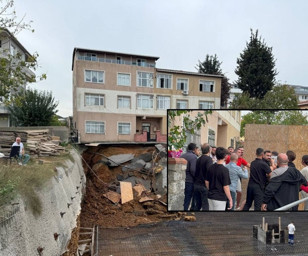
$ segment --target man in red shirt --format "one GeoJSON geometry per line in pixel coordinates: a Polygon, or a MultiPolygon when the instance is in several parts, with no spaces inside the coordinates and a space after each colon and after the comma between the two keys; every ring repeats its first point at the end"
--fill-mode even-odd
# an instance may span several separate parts
{"type": "MultiPolygon", "coordinates": [[[[243,153],[244,149],[242,148],[236,148],[234,151],[238,156],[237,166],[241,167],[244,166],[248,166],[246,167],[250,168],[250,164],[243,158],[243,153]]],[[[241,180],[239,179],[237,188],[236,205],[236,209],[239,208],[242,194],[241,184],[241,180]]],[[[230,155],[228,155],[225,161],[227,165],[230,161],[230,155]]]]}

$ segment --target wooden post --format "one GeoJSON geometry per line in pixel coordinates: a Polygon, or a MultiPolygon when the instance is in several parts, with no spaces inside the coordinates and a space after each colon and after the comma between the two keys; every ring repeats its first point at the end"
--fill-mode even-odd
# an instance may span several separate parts
{"type": "Polygon", "coordinates": [[[265,231],[268,231],[268,223],[265,223],[265,231]]]}
{"type": "Polygon", "coordinates": [[[272,245],[275,241],[274,229],[274,227],[272,230],[272,245]]]}
{"type": "Polygon", "coordinates": [[[281,228],[281,217],[278,217],[279,230],[279,234],[280,234],[281,228]]]}
{"type": "Polygon", "coordinates": [[[265,217],[263,217],[262,220],[262,228],[265,232],[265,217]]]}

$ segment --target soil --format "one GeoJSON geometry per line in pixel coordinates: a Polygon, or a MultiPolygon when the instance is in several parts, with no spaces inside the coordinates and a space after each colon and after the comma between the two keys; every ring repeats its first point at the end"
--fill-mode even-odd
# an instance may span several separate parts
{"type": "Polygon", "coordinates": [[[77,227],[74,228],[72,232],[70,241],[68,245],[68,251],[65,253],[61,255],[63,256],[74,256],[78,255],[76,254],[78,246],[79,235],[80,221],[80,214],[77,219],[77,227]]]}
{"type": "MultiPolygon", "coordinates": [[[[116,187],[120,184],[117,180],[117,175],[126,175],[122,170],[122,166],[111,168],[100,162],[103,157],[102,154],[108,157],[113,155],[130,153],[135,154],[135,157],[145,153],[157,151],[155,147],[133,146],[108,146],[106,147],[94,147],[89,149],[83,153],[83,157],[96,174],[95,176],[88,166],[84,166],[87,179],[86,193],[82,204],[81,219],[81,226],[86,227],[92,227],[96,225],[103,227],[129,227],[147,223],[157,222],[176,218],[177,214],[171,214],[167,212],[167,206],[163,204],[167,202],[166,194],[160,197],[149,191],[145,192],[140,196],[149,196],[155,200],[139,203],[139,198],[136,193],[133,200],[122,205],[121,203],[115,204],[103,196],[108,190],[112,190],[116,191],[116,187]]],[[[151,179],[150,175],[145,175],[137,171],[131,170],[128,175],[146,179],[151,179]]]]}

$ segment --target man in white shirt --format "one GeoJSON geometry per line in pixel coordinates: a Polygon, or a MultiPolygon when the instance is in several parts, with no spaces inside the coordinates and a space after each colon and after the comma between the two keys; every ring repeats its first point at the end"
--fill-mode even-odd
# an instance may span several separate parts
{"type": "Polygon", "coordinates": [[[22,142],[21,143],[21,138],[19,137],[17,137],[16,140],[17,141],[12,144],[12,148],[14,146],[19,146],[20,148],[19,157],[22,162],[23,163],[18,163],[21,165],[27,165],[28,161],[30,160],[30,156],[27,154],[25,154],[24,146],[22,142]]]}
{"type": "Polygon", "coordinates": [[[288,226],[288,234],[289,232],[288,242],[290,245],[294,245],[294,234],[295,230],[296,230],[294,225],[292,221],[288,226]]]}

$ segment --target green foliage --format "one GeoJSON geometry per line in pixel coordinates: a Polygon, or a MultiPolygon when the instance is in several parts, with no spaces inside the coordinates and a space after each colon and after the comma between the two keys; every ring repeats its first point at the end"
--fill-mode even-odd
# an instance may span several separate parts
{"type": "Polygon", "coordinates": [[[242,117],[241,125],[240,136],[245,136],[245,128],[246,124],[262,124],[283,125],[308,125],[308,121],[306,116],[303,115],[302,111],[297,110],[283,111],[267,111],[263,110],[265,111],[254,111],[247,114],[242,117]]]}
{"type": "Polygon", "coordinates": [[[244,92],[249,92],[250,97],[262,99],[266,94],[267,92],[271,90],[274,85],[277,72],[275,68],[275,61],[274,56],[272,53],[272,48],[267,46],[265,42],[261,41],[261,37],[258,36],[258,29],[254,34],[252,30],[251,31],[250,41],[246,43],[246,47],[237,60],[237,67],[235,72],[239,77],[237,83],[240,89],[244,92]]]}
{"type": "Polygon", "coordinates": [[[298,105],[297,98],[295,94],[294,89],[286,85],[278,85],[280,86],[275,86],[272,90],[267,92],[263,99],[254,98],[250,97],[249,92],[244,92],[241,94],[236,96],[230,106],[230,108],[243,109],[298,109],[298,105]]]}
{"type": "Polygon", "coordinates": [[[210,111],[198,112],[196,117],[191,116],[192,111],[186,110],[168,110],[168,123],[169,127],[168,136],[168,150],[177,149],[182,149],[185,144],[187,137],[187,133],[194,134],[196,130],[200,130],[203,125],[208,122],[207,115],[213,113],[210,111]],[[182,118],[182,125],[175,125],[176,118],[182,118]]]}
{"type": "MultiPolygon", "coordinates": [[[[37,69],[38,65],[37,61],[38,55],[37,53],[24,57],[24,54],[16,50],[13,54],[8,48],[2,47],[0,51],[1,58],[0,59],[0,96],[4,97],[6,104],[9,104],[14,97],[19,88],[24,86],[28,83],[32,83],[38,80],[46,79],[46,73],[39,76],[31,75],[31,73],[25,70],[30,70],[34,71],[37,69]]],[[[5,37],[14,39],[16,34],[23,30],[27,30],[34,31],[31,27],[31,22],[24,22],[24,17],[18,21],[14,7],[14,0],[0,0],[0,32],[7,36],[5,37]]]]}
{"type": "Polygon", "coordinates": [[[207,54],[205,59],[202,63],[199,59],[198,63],[199,62],[196,67],[199,73],[208,74],[219,75],[223,76],[221,84],[221,107],[223,107],[227,105],[227,101],[229,97],[230,90],[230,86],[229,79],[223,74],[220,65],[221,67],[222,62],[219,62],[217,55],[211,56],[207,54]]]}
{"type": "Polygon", "coordinates": [[[47,91],[39,92],[35,90],[30,89],[25,91],[20,91],[16,96],[11,106],[8,107],[11,113],[12,119],[13,124],[17,126],[47,126],[51,124],[53,117],[57,112],[56,107],[58,106],[58,102],[55,102],[51,92],[45,92],[47,91]]]}
{"type": "Polygon", "coordinates": [[[59,119],[57,115],[53,115],[49,124],[49,125],[54,126],[64,126],[67,124],[62,122],[59,120],[59,119]]]}

